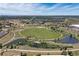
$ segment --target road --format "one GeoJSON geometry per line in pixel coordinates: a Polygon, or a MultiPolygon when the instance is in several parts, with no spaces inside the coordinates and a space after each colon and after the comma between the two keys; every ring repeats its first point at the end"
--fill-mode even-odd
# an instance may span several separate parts
{"type": "MultiPolygon", "coordinates": [[[[34,52],[63,52],[59,50],[52,51],[48,51],[36,50],[28,50],[16,49],[11,49],[9,50],[19,51],[23,51],[34,52]]],[[[71,51],[78,51],[79,49],[70,49],[72,50],[68,50],[71,51]]]]}
{"type": "Polygon", "coordinates": [[[14,40],[15,38],[15,33],[12,34],[14,34],[12,38],[8,41],[2,44],[5,45],[10,42],[14,40]]]}
{"type": "Polygon", "coordinates": [[[4,43],[3,42],[3,46],[13,41],[14,40],[20,39],[21,38],[25,38],[23,37],[16,37],[16,36],[15,32],[20,31],[22,30],[17,30],[14,32],[15,31],[11,32],[14,34],[12,38],[8,41],[4,43]]]}
{"type": "MultiPolygon", "coordinates": [[[[59,50],[54,50],[54,51],[42,51],[42,50],[22,50],[22,49],[7,49],[7,51],[20,51],[20,52],[52,52],[52,53],[56,53],[56,52],[63,52],[59,50]]],[[[78,51],[79,49],[71,49],[71,50],[69,50],[69,51],[78,51]]],[[[1,48],[0,51],[1,51],[1,48]]],[[[4,50],[5,51],[5,50],[4,50]]],[[[67,51],[68,51],[68,50],[67,51]]]]}

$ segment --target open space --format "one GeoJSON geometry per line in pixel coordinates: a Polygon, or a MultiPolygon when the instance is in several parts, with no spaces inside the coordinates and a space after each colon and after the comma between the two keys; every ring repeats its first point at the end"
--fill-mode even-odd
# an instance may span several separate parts
{"type": "Polygon", "coordinates": [[[23,29],[25,30],[21,31],[21,34],[25,36],[25,37],[29,36],[33,37],[37,39],[51,39],[58,38],[62,35],[59,33],[46,28],[29,28],[27,29],[23,29]]]}

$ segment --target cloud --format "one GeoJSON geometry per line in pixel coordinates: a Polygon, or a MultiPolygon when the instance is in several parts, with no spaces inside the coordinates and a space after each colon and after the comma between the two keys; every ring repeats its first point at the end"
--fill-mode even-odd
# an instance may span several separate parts
{"type": "Polygon", "coordinates": [[[49,3],[48,4],[42,3],[44,4],[38,3],[1,3],[0,6],[0,15],[49,15],[62,14],[62,15],[65,14],[79,14],[79,4],[75,4],[73,3],[74,4],[68,3],[70,4],[64,3],[55,3],[57,4],[49,3]]]}

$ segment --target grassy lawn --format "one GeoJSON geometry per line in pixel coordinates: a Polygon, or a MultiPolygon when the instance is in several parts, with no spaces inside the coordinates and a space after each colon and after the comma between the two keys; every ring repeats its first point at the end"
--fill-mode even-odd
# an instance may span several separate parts
{"type": "Polygon", "coordinates": [[[50,30],[45,28],[29,28],[27,29],[26,29],[22,31],[21,32],[22,35],[25,36],[30,36],[34,37],[38,39],[47,39],[58,38],[62,35],[61,34],[50,30]]]}

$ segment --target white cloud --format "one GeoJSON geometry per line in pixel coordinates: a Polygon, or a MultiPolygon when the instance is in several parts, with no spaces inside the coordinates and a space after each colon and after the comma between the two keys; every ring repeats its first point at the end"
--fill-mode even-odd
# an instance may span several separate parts
{"type": "Polygon", "coordinates": [[[68,5],[61,6],[63,5],[61,4],[57,4],[50,6],[52,7],[47,7],[47,5],[42,5],[39,3],[31,4],[33,3],[8,3],[10,4],[6,3],[2,3],[4,4],[0,4],[0,14],[7,15],[5,14],[10,15],[42,15],[40,14],[44,15],[48,15],[51,14],[49,15],[56,14],[63,14],[74,13],[70,11],[79,10],[79,7],[78,6],[74,6],[73,8],[72,4],[68,5]]]}

